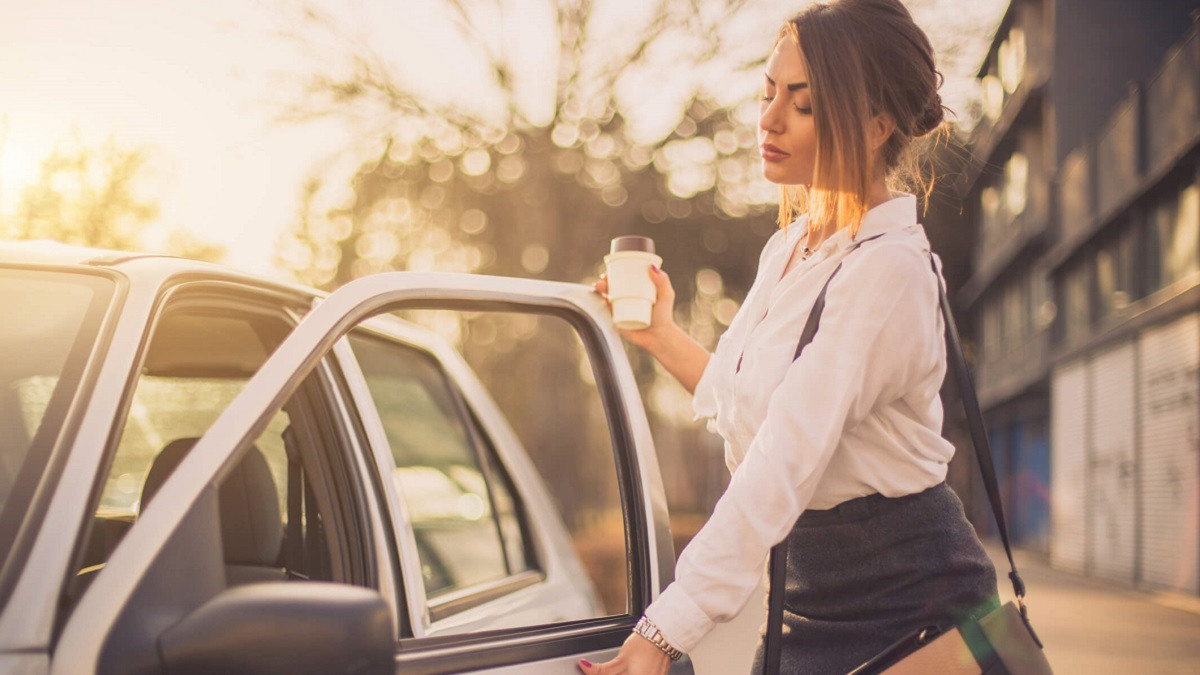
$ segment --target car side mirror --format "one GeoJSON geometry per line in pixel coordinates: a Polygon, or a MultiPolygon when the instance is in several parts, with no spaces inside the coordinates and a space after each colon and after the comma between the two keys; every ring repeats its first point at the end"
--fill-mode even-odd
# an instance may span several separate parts
{"type": "Polygon", "coordinates": [[[271,582],[238,586],[221,592],[161,635],[159,645],[164,671],[174,674],[208,674],[216,672],[368,675],[394,673],[394,635],[390,610],[381,595],[373,590],[342,584],[314,582],[271,582]]]}

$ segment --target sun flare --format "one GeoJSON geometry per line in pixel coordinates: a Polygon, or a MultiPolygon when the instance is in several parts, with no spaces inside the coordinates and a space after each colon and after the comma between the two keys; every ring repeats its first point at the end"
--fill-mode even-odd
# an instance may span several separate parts
{"type": "Polygon", "coordinates": [[[21,136],[11,132],[6,118],[0,116],[0,217],[13,212],[17,206],[21,192],[36,181],[39,168],[39,154],[33,144],[22,140],[21,136]]]}

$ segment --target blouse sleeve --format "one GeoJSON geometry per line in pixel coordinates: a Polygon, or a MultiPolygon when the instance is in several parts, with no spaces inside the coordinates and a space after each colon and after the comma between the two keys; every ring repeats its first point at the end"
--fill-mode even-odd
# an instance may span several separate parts
{"type": "Polygon", "coordinates": [[[709,360],[694,390],[693,407],[696,420],[712,418],[717,414],[717,400],[715,387],[716,371],[714,364],[718,362],[720,354],[720,344],[718,349],[709,360]]]}
{"type": "Polygon", "coordinates": [[[645,612],[673,645],[689,652],[717,622],[729,620],[743,608],[760,579],[768,549],[783,539],[808,505],[844,430],[860,422],[878,402],[894,400],[934,362],[937,336],[937,286],[925,252],[915,245],[878,243],[850,256],[829,285],[825,309],[815,338],[792,364],[769,400],[766,418],[709,520],[683,552],[677,565],[677,578],[645,612]]]}

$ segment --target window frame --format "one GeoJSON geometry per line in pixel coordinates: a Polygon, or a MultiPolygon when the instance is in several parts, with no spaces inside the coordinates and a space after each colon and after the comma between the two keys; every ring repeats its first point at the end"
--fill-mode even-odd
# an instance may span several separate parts
{"type": "MultiPolygon", "coordinates": [[[[412,624],[401,633],[397,648],[397,669],[407,672],[442,672],[503,666],[619,647],[656,592],[654,584],[671,575],[675,559],[653,561],[650,538],[650,521],[638,457],[648,451],[653,462],[653,444],[649,438],[634,440],[638,436],[623,399],[621,377],[612,367],[617,359],[626,363],[623,345],[613,329],[610,336],[595,321],[602,307],[586,311],[575,298],[532,296],[517,301],[488,299],[409,299],[387,306],[387,311],[422,309],[532,313],[553,316],[565,321],[581,342],[595,380],[612,443],[624,520],[625,542],[630,580],[626,590],[628,613],[515,628],[448,634],[438,634],[420,576],[396,571],[408,600],[400,609],[402,621],[412,624]]],[[[335,346],[343,373],[351,376],[348,385],[358,402],[360,418],[376,451],[380,476],[395,464],[374,405],[363,405],[362,401],[372,401],[356,357],[346,338],[354,330],[365,331],[430,352],[454,383],[484,433],[498,444],[513,431],[491,427],[489,423],[505,423],[501,420],[476,412],[472,394],[459,388],[459,368],[470,369],[457,353],[443,354],[444,346],[403,328],[404,322],[393,315],[377,315],[348,328],[335,346]]],[[[393,493],[388,502],[394,510],[394,535],[403,543],[397,557],[406,569],[418,569],[415,548],[401,524],[411,520],[406,506],[387,481],[383,481],[382,491],[393,493]]],[[[478,590],[479,606],[518,591],[519,577],[511,588],[500,582],[478,590]]],[[[530,284],[576,288],[572,285],[537,281],[530,284]]],[[[536,548],[543,544],[540,534],[529,543],[536,548]]],[[[600,302],[589,290],[584,292],[589,302],[600,302]]],[[[497,461],[505,462],[502,453],[497,452],[497,461]]]]}
{"type": "MultiPolygon", "coordinates": [[[[56,634],[65,627],[82,596],[75,575],[85,555],[94,527],[94,517],[129,417],[134,396],[160,322],[166,313],[177,311],[214,311],[278,322],[285,329],[280,335],[281,342],[295,329],[298,317],[312,300],[309,296],[227,280],[197,279],[184,275],[160,288],[137,347],[134,365],[130,370],[122,391],[86,503],[85,517],[76,536],[69,560],[68,575],[60,589],[60,605],[63,609],[57,615],[56,634]]],[[[326,408],[332,419],[337,420],[336,386],[326,364],[314,369],[315,380],[306,381],[295,391],[289,405],[297,405],[296,398],[303,398],[305,406],[315,410],[326,408]]],[[[343,560],[342,567],[357,583],[376,582],[379,576],[371,552],[367,551],[354,562],[343,560]]],[[[334,516],[341,527],[348,527],[351,522],[345,515],[346,495],[338,494],[325,483],[322,499],[328,503],[341,502],[341,513],[334,516]]],[[[339,431],[335,444],[346,453],[354,453],[354,444],[343,430],[344,423],[329,424],[339,431]]],[[[350,537],[359,542],[367,541],[362,521],[353,524],[357,535],[350,537]]],[[[351,489],[360,496],[354,498],[360,506],[364,486],[357,485],[351,489]]],[[[351,510],[351,514],[362,514],[362,507],[351,510]]],[[[343,458],[342,463],[347,464],[350,458],[343,458]]]]}
{"type": "Polygon", "coordinates": [[[87,407],[87,396],[81,400],[80,393],[92,391],[111,345],[118,321],[129,294],[129,282],[125,276],[103,268],[84,268],[69,265],[14,263],[4,262],[2,268],[16,272],[29,271],[80,276],[105,280],[111,284],[111,288],[96,321],[95,340],[78,371],[74,394],[66,404],[58,421],[59,431],[46,446],[42,469],[27,508],[11,542],[9,552],[0,562],[0,608],[7,607],[11,594],[22,576],[35,541],[39,536],[56,486],[60,479],[87,407]]]}

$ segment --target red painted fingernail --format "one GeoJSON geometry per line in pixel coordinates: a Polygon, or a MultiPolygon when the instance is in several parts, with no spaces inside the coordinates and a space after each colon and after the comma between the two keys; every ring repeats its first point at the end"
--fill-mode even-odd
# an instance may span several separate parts
{"type": "Polygon", "coordinates": [[[592,663],[584,659],[580,659],[580,663],[584,666],[588,668],[590,668],[594,665],[592,663]]]}
{"type": "Polygon", "coordinates": [[[658,273],[662,271],[656,266],[652,265],[651,268],[655,273],[658,273]]]}

